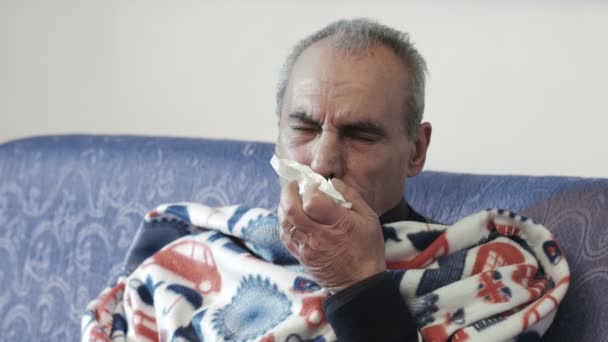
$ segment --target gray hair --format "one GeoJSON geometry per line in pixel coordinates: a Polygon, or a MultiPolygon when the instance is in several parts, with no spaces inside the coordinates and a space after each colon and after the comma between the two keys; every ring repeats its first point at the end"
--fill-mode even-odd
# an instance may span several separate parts
{"type": "Polygon", "coordinates": [[[415,137],[424,112],[425,80],[427,69],[425,61],[410,41],[407,33],[402,32],[368,19],[359,18],[350,20],[339,20],[331,23],[319,31],[303,39],[291,50],[281,70],[277,87],[276,98],[277,103],[276,112],[280,116],[285,92],[294,66],[301,53],[315,43],[326,38],[334,38],[332,41],[333,47],[344,53],[356,55],[366,51],[378,44],[382,44],[390,48],[402,61],[409,72],[408,96],[406,106],[406,128],[409,138],[415,137]]]}

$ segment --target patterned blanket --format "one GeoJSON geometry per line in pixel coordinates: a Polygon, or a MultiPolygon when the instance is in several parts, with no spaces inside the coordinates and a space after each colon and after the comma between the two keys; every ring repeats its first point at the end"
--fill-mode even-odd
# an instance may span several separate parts
{"type": "MultiPolygon", "coordinates": [[[[329,293],[308,276],[281,243],[276,215],[268,210],[237,206],[213,208],[191,203],[162,205],[147,214],[128,253],[122,276],[88,305],[82,324],[82,341],[335,341],[335,336],[324,315],[322,304],[329,293]]],[[[542,335],[551,323],[569,285],[569,268],[559,246],[546,228],[525,217],[501,210],[487,210],[464,218],[451,226],[413,222],[394,222],[383,226],[388,267],[417,322],[424,341],[479,341],[525,340],[542,335]]]]}

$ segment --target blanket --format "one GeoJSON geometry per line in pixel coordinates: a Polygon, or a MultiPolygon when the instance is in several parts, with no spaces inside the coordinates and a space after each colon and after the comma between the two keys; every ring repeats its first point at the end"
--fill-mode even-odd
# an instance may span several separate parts
{"type": "MultiPolygon", "coordinates": [[[[330,294],[310,277],[280,242],[278,220],[274,213],[264,209],[239,206],[212,208],[191,202],[161,205],[146,215],[126,258],[122,275],[89,304],[82,320],[82,341],[335,341],[336,337],[324,315],[322,303],[330,294]]],[[[476,213],[460,220],[451,226],[404,221],[383,225],[387,267],[414,317],[423,341],[482,341],[525,340],[542,335],[550,325],[569,284],[569,268],[559,246],[548,229],[526,217],[502,210],[493,209],[476,213]]]]}

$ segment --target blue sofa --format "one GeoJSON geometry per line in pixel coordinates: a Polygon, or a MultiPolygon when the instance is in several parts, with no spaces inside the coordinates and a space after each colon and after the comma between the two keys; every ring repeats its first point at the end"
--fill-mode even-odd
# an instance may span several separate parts
{"type": "MultiPolygon", "coordinates": [[[[0,318],[0,341],[73,341],[79,339],[80,319],[86,305],[118,274],[120,263],[144,213],[162,202],[194,201],[216,206],[238,203],[275,209],[279,190],[278,180],[268,162],[274,147],[268,143],[196,139],[119,136],[48,136],[14,141],[0,145],[0,318]]],[[[558,238],[568,258],[572,274],[571,288],[545,341],[606,341],[608,337],[608,179],[587,179],[581,178],[477,175],[427,171],[409,181],[406,196],[415,209],[439,222],[450,223],[467,214],[490,207],[498,207],[518,211],[548,226],[558,238]]]]}

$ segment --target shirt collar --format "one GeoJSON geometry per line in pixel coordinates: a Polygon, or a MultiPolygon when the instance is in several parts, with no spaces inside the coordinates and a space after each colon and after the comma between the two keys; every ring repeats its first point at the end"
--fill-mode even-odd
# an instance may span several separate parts
{"type": "Polygon", "coordinates": [[[381,215],[379,219],[381,224],[385,224],[393,222],[404,221],[409,221],[424,222],[428,223],[432,222],[411,208],[404,198],[401,198],[400,202],[394,207],[381,215]]]}
{"type": "Polygon", "coordinates": [[[392,222],[403,221],[408,220],[410,212],[410,208],[404,198],[401,198],[400,202],[397,205],[380,216],[380,224],[384,224],[392,222]]]}

